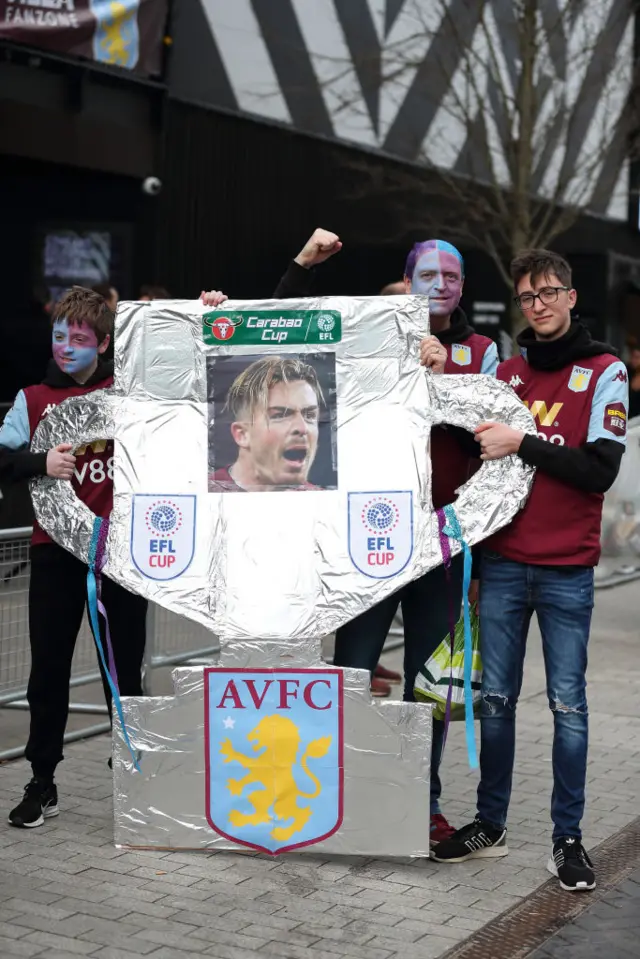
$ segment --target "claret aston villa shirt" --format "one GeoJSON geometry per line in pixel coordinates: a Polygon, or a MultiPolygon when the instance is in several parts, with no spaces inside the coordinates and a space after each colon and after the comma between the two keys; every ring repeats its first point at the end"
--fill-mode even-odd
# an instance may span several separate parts
{"type": "MultiPolygon", "coordinates": [[[[498,367],[497,377],[512,387],[534,415],[539,440],[560,447],[579,447],[605,440],[625,446],[628,406],[628,380],[625,365],[611,354],[602,353],[553,370],[534,369],[522,355],[506,361],[498,367]]],[[[603,493],[585,489],[550,474],[541,467],[537,470],[529,500],[510,524],[486,542],[487,548],[515,561],[532,564],[595,566],[599,560],[603,493]]],[[[526,437],[520,455],[529,462],[525,449],[526,437]]],[[[585,458],[584,469],[589,465],[585,458]]]]}

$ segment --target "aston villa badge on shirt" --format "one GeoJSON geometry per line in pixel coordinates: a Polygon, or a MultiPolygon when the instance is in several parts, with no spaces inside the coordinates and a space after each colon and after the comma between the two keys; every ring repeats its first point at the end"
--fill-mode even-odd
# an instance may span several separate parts
{"type": "Polygon", "coordinates": [[[471,349],[469,346],[460,344],[452,344],[451,353],[451,359],[456,365],[463,366],[469,366],[471,363],[471,349]]]}
{"type": "Polygon", "coordinates": [[[577,393],[584,392],[588,389],[591,377],[593,373],[593,369],[583,368],[576,365],[573,368],[568,384],[568,388],[572,391],[577,393]]]}

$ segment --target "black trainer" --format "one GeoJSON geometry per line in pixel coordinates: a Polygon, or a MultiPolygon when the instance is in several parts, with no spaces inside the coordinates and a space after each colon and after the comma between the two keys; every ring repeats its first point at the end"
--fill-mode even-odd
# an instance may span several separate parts
{"type": "Polygon", "coordinates": [[[498,858],[508,855],[508,849],[506,841],[507,828],[497,829],[477,818],[472,823],[456,831],[451,837],[440,842],[431,853],[431,858],[437,862],[448,863],[457,863],[476,858],[498,858]]]}
{"type": "Polygon", "coordinates": [[[590,860],[581,842],[574,837],[565,837],[558,840],[554,843],[551,857],[548,862],[547,867],[550,872],[559,879],[561,887],[568,891],[586,891],[593,890],[596,886],[595,874],[590,860]]]}
{"type": "Polygon", "coordinates": [[[57,816],[59,813],[57,791],[56,785],[50,780],[44,780],[34,777],[26,786],[23,798],[19,805],[14,808],[9,815],[9,823],[14,826],[22,828],[32,828],[41,826],[46,818],[57,816]]]}

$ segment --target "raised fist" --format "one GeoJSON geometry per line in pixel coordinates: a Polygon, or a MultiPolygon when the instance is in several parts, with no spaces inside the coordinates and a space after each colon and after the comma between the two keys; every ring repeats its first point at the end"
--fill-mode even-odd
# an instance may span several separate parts
{"type": "Polygon", "coordinates": [[[336,234],[318,227],[314,232],[296,258],[295,262],[301,266],[308,269],[319,264],[324,262],[342,249],[342,243],[336,234]]]}
{"type": "Polygon", "coordinates": [[[73,454],[69,452],[72,448],[72,444],[61,444],[47,452],[46,463],[46,467],[47,475],[52,478],[67,480],[71,480],[74,473],[76,458],[73,454]]]}

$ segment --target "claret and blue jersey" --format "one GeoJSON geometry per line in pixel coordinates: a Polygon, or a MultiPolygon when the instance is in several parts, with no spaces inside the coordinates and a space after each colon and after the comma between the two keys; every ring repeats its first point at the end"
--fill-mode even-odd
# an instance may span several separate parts
{"type": "MultiPolygon", "coordinates": [[[[535,420],[538,439],[554,446],[571,448],[576,453],[587,444],[606,444],[601,448],[603,457],[609,442],[625,446],[628,409],[628,391],[627,372],[624,364],[611,354],[601,353],[554,370],[533,369],[524,356],[515,357],[499,365],[498,378],[511,385],[530,410],[535,420]]],[[[562,478],[559,470],[548,471],[535,455],[528,456],[525,439],[521,452],[522,458],[538,467],[531,494],[524,508],[509,526],[490,539],[489,548],[514,561],[533,564],[595,566],[599,560],[602,505],[604,489],[596,489],[585,474],[589,467],[589,460],[575,457],[570,465],[576,481],[574,485],[569,474],[562,478]]]]}

